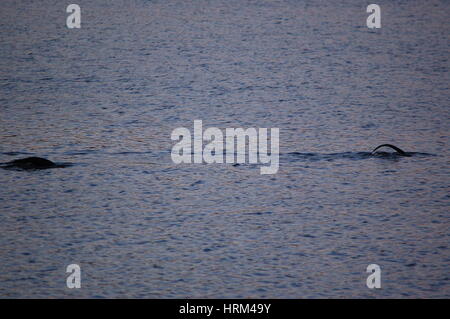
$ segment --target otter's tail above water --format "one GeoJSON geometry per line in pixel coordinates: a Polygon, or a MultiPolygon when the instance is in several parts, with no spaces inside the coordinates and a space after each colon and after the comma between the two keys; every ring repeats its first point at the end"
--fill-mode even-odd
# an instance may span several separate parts
{"type": "Polygon", "coordinates": [[[406,156],[411,156],[399,148],[391,144],[381,144],[372,151],[371,154],[373,154],[379,149],[383,147],[388,147],[394,149],[399,155],[406,156]]]}

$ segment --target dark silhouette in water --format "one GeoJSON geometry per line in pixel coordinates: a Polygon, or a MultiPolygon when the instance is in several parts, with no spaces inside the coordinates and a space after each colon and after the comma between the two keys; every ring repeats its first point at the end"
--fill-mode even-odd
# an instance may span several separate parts
{"type": "Polygon", "coordinates": [[[393,145],[389,144],[382,144],[375,148],[372,152],[372,154],[375,154],[375,151],[379,149],[380,148],[384,147],[388,147],[394,149],[397,153],[398,155],[405,156],[411,156],[411,155],[405,152],[399,148],[393,145]]]}
{"type": "Polygon", "coordinates": [[[9,162],[1,164],[1,167],[5,169],[19,169],[28,170],[43,169],[58,168],[70,166],[67,164],[57,164],[51,161],[44,158],[36,157],[26,157],[28,158],[19,159],[9,162]]]}
{"type": "MultiPolygon", "coordinates": [[[[338,158],[361,159],[369,158],[374,156],[378,156],[392,158],[392,155],[410,157],[414,155],[431,155],[433,154],[421,153],[407,153],[392,144],[381,144],[374,149],[371,153],[366,152],[352,153],[319,154],[307,153],[300,153],[296,152],[290,153],[312,161],[321,160],[321,159],[329,161],[338,158]],[[396,151],[397,153],[375,152],[382,147],[388,147],[396,151]]],[[[26,157],[28,158],[19,159],[4,163],[0,163],[0,167],[5,169],[20,170],[34,170],[56,168],[61,168],[73,165],[69,163],[55,163],[47,159],[38,157],[26,157]]],[[[237,166],[240,164],[235,164],[232,166],[237,166]]]]}

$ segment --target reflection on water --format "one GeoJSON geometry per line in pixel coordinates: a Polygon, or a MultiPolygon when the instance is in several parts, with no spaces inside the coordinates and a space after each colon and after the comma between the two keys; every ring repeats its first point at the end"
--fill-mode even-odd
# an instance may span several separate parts
{"type": "Polygon", "coordinates": [[[437,1],[399,1],[381,4],[384,26],[378,30],[367,30],[365,7],[355,0],[341,4],[325,1],[196,1],[117,1],[105,7],[101,1],[78,2],[82,9],[82,29],[66,30],[64,8],[56,1],[25,2],[8,0],[2,2],[0,66],[0,163],[35,155],[58,162],[75,164],[68,168],[30,171],[0,170],[0,296],[5,297],[409,297],[449,297],[449,240],[448,147],[449,141],[448,3],[437,1]],[[280,127],[280,169],[276,175],[260,175],[258,165],[174,165],[170,158],[170,134],[175,127],[188,127],[198,118],[208,127],[280,127]],[[82,289],[65,289],[65,266],[77,262],[82,268],[82,289]],[[374,262],[382,267],[382,290],[366,289],[366,266],[374,262]],[[370,156],[370,150],[381,143],[393,143],[414,156],[370,156]]]}

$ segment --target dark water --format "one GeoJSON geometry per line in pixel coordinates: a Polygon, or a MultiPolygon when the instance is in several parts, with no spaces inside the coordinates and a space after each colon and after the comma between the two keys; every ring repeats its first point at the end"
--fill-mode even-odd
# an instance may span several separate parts
{"type": "Polygon", "coordinates": [[[3,1],[0,5],[0,163],[28,156],[41,156],[57,162],[72,163],[72,167],[32,171],[0,170],[0,297],[266,297],[285,298],[322,297],[450,297],[449,197],[449,65],[450,3],[446,1],[378,1],[382,11],[382,29],[371,30],[366,27],[366,5],[359,1],[77,1],[82,11],[82,29],[66,29],[66,4],[56,1],[3,1]],[[280,169],[276,175],[260,175],[259,165],[199,164],[174,165],[170,159],[172,129],[183,126],[192,129],[194,119],[202,119],[204,127],[280,127],[280,169]],[[66,289],[66,265],[77,262],[82,268],[82,289],[66,289]],[[366,265],[378,263],[382,270],[382,289],[371,290],[366,287],[366,265]],[[370,151],[381,143],[393,143],[414,156],[370,156],[370,151]]]}

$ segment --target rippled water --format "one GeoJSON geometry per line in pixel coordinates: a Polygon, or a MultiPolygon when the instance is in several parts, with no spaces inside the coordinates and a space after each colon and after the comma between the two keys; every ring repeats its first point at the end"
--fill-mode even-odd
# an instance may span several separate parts
{"type": "Polygon", "coordinates": [[[0,163],[32,155],[74,164],[70,167],[35,171],[0,170],[0,297],[272,297],[277,298],[328,297],[450,297],[449,202],[449,64],[450,4],[446,1],[378,1],[382,11],[382,29],[371,30],[366,27],[366,5],[358,1],[109,1],[77,1],[82,11],[82,28],[70,30],[65,27],[65,5],[59,1],[3,1],[0,5],[0,163]],[[280,169],[276,175],[260,175],[259,165],[201,164],[173,164],[170,157],[172,130],[178,127],[192,128],[194,119],[202,119],[204,127],[280,127],[280,169]],[[82,268],[82,289],[66,289],[66,265],[77,262],[82,268]],[[370,156],[370,151],[381,143],[393,143],[415,156],[370,156]],[[382,268],[382,290],[366,288],[366,266],[375,262],[382,268]]]}

